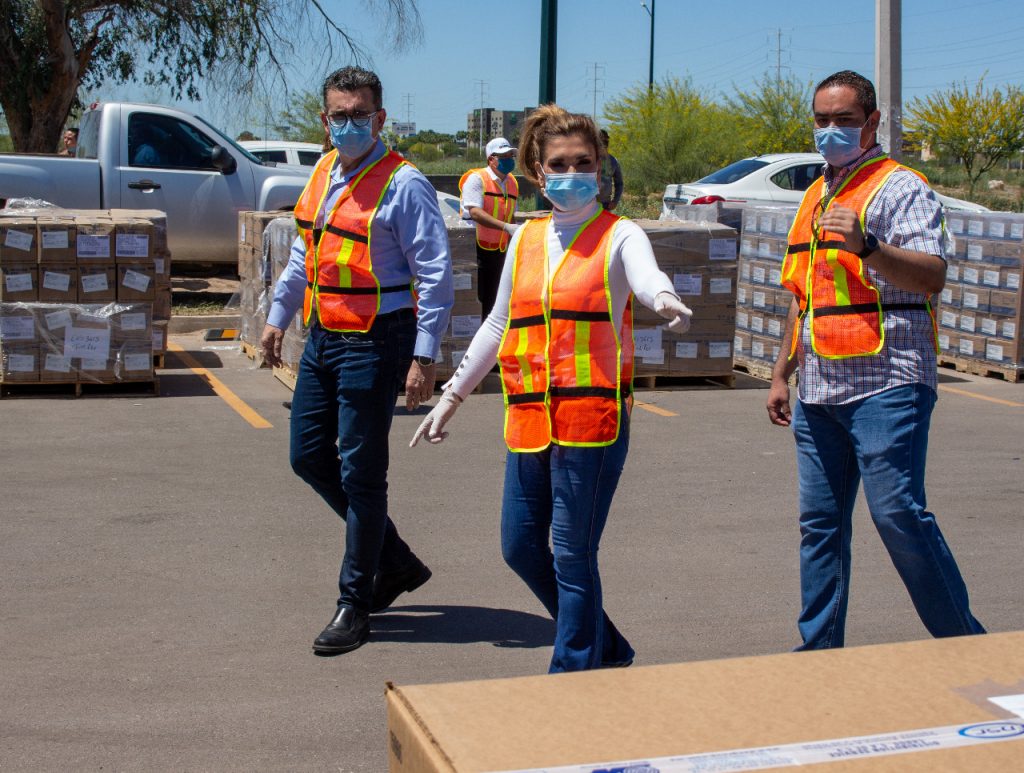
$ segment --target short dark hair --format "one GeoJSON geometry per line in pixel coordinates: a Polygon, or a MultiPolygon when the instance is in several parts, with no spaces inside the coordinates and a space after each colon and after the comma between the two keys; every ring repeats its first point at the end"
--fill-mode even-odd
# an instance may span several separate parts
{"type": "Polygon", "coordinates": [[[872,83],[866,78],[853,70],[845,70],[834,73],[822,80],[815,88],[812,100],[812,111],[813,109],[813,100],[820,91],[824,89],[839,86],[847,86],[854,90],[858,104],[864,111],[866,117],[874,113],[877,108],[877,102],[875,89],[872,83]]]}
{"type": "Polygon", "coordinates": [[[326,108],[326,104],[328,91],[333,90],[345,92],[353,92],[363,88],[369,88],[372,92],[375,105],[378,110],[382,108],[382,87],[380,79],[374,72],[355,66],[347,66],[329,74],[323,84],[323,101],[326,108]]]}
{"type": "Polygon", "coordinates": [[[80,132],[78,127],[70,127],[66,130],[72,132],[76,137],[78,136],[80,132]]]}

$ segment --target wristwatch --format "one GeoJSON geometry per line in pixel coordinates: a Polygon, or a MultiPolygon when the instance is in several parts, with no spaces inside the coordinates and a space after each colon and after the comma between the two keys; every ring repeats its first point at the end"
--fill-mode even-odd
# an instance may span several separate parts
{"type": "Polygon", "coordinates": [[[879,249],[879,240],[871,233],[865,231],[863,236],[864,242],[864,248],[859,252],[857,254],[859,258],[864,259],[868,257],[879,249]]]}
{"type": "Polygon", "coordinates": [[[422,367],[433,366],[435,363],[434,359],[430,357],[421,355],[415,355],[413,359],[416,363],[422,367]]]}

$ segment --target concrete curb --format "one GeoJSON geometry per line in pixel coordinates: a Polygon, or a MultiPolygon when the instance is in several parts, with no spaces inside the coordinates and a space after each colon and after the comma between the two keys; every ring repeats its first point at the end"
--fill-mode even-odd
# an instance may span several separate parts
{"type": "Polygon", "coordinates": [[[168,324],[168,334],[174,334],[189,333],[207,329],[239,328],[241,321],[240,314],[217,314],[215,315],[186,315],[172,316],[168,324]]]}

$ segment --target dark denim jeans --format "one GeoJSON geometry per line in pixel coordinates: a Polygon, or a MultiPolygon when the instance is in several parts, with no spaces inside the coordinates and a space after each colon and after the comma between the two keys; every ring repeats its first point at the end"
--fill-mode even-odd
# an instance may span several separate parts
{"type": "Polygon", "coordinates": [[[387,496],[389,453],[388,438],[398,393],[411,363],[416,333],[415,314],[410,308],[379,316],[368,333],[333,333],[316,326],[312,327],[301,361],[292,405],[290,462],[295,473],[308,483],[346,523],[345,550],[339,577],[339,604],[348,604],[360,611],[369,612],[374,572],[398,570],[413,558],[388,514],[387,496]]]}
{"type": "Polygon", "coordinates": [[[629,421],[623,410],[623,423],[618,440],[610,446],[581,448],[554,445],[538,453],[508,453],[507,458],[501,521],[502,550],[506,562],[525,582],[556,622],[556,637],[549,673],[576,671],[629,663],[635,653],[604,612],[598,565],[598,547],[629,446],[629,421]]]}
{"type": "Polygon", "coordinates": [[[859,484],[863,481],[865,499],[876,527],[927,631],[937,637],[984,633],[984,629],[971,613],[965,583],[933,515],[926,509],[925,472],[930,417],[937,397],[932,389],[919,384],[894,388],[845,405],[796,404],[792,417],[797,449],[801,533],[800,556],[802,604],[798,625],[804,643],[796,649],[817,649],[843,646],[850,580],[852,515],[859,484]]]}

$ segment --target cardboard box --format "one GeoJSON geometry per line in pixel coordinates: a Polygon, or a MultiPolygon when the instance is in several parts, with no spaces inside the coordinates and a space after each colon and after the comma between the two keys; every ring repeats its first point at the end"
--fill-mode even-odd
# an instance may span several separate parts
{"type": "Polygon", "coordinates": [[[1024,717],[1017,714],[1024,675],[1024,633],[1014,632],[829,650],[635,668],[443,684],[386,687],[389,768],[391,772],[532,770],[565,771],[730,771],[803,765],[822,771],[1018,771],[1024,758],[1024,717]]]}
{"type": "Polygon", "coordinates": [[[50,263],[48,260],[39,264],[39,302],[52,303],[75,304],[78,299],[78,288],[79,276],[77,266],[64,263],[50,263]]]}
{"type": "Polygon", "coordinates": [[[153,356],[152,339],[125,342],[116,347],[114,369],[116,378],[121,381],[148,381],[153,379],[153,356]]]}
{"type": "Polygon", "coordinates": [[[117,285],[116,292],[117,300],[127,302],[154,301],[156,288],[156,275],[152,263],[118,263],[116,267],[117,273],[117,285]]]}
{"type": "Polygon", "coordinates": [[[78,267],[79,271],[79,285],[78,289],[79,301],[83,303],[102,303],[116,300],[116,287],[117,273],[115,263],[98,263],[94,264],[80,263],[78,267]]]}
{"type": "Polygon", "coordinates": [[[735,229],[715,223],[693,223],[670,221],[636,220],[637,224],[644,230],[650,241],[659,266],[701,265],[735,263],[738,256],[738,241],[735,229]]]}
{"type": "Polygon", "coordinates": [[[21,264],[38,262],[39,258],[38,247],[38,233],[36,219],[32,217],[17,216],[0,218],[0,266],[10,262],[21,264]]]}
{"type": "Polygon", "coordinates": [[[33,344],[11,343],[5,341],[0,343],[0,381],[7,383],[34,383],[39,381],[39,347],[33,344]]]}
{"type": "Polygon", "coordinates": [[[119,307],[109,315],[112,338],[117,341],[143,341],[150,345],[151,350],[153,313],[151,304],[145,303],[138,303],[119,307]]]}
{"type": "Polygon", "coordinates": [[[154,321],[152,329],[152,348],[154,353],[162,353],[167,351],[168,335],[168,325],[167,321],[154,321]]]}
{"type": "Polygon", "coordinates": [[[66,357],[54,347],[42,346],[40,350],[39,377],[40,382],[49,383],[73,383],[78,381],[78,372],[72,362],[71,358],[66,357]]]}
{"type": "Polygon", "coordinates": [[[114,225],[114,232],[115,262],[120,263],[125,262],[134,263],[152,261],[155,254],[155,229],[153,223],[146,218],[135,216],[120,215],[112,218],[114,225]]]}
{"type": "Polygon", "coordinates": [[[114,245],[114,223],[105,213],[101,214],[91,215],[80,215],[76,217],[76,254],[79,263],[115,263],[114,245]]]}
{"type": "Polygon", "coordinates": [[[39,300],[39,272],[37,264],[4,262],[0,267],[0,300],[7,302],[35,302],[39,300]]]}
{"type": "Polygon", "coordinates": [[[74,265],[77,261],[76,241],[77,231],[74,217],[70,215],[48,215],[38,217],[39,243],[39,262],[50,265],[74,265]]]}

